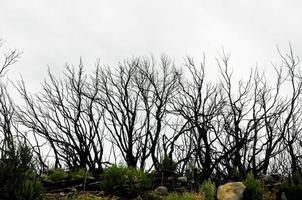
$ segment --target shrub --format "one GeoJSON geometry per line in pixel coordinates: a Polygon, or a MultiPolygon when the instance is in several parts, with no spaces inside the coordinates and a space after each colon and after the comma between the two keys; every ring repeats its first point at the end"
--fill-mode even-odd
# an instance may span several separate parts
{"type": "Polygon", "coordinates": [[[164,197],[164,200],[180,200],[181,196],[180,198],[180,195],[174,192],[175,193],[171,193],[164,197]]]}
{"type": "Polygon", "coordinates": [[[116,195],[130,197],[134,197],[140,194],[151,186],[151,181],[143,171],[135,169],[136,168],[129,168],[121,166],[114,165],[105,170],[105,171],[102,175],[103,180],[101,186],[103,190],[107,193],[110,193],[116,195]]]}
{"type": "Polygon", "coordinates": [[[246,187],[246,189],[244,193],[244,199],[247,200],[263,200],[263,195],[265,191],[264,188],[264,186],[259,180],[255,179],[253,174],[251,173],[253,172],[249,172],[244,182],[244,184],[246,187]]]}
{"type": "Polygon", "coordinates": [[[37,177],[36,173],[33,171],[28,171],[26,175],[25,175],[26,177],[24,181],[22,183],[20,188],[18,192],[18,196],[22,199],[28,200],[37,199],[41,194],[42,189],[42,185],[40,181],[37,177]]]}
{"type": "Polygon", "coordinates": [[[162,171],[169,172],[175,172],[176,170],[176,164],[169,156],[165,155],[160,164],[160,168],[162,171]]]}
{"type": "Polygon", "coordinates": [[[75,180],[82,180],[91,178],[91,175],[87,169],[81,168],[83,169],[80,169],[73,171],[70,173],[70,177],[75,180]]]}
{"type": "Polygon", "coordinates": [[[296,172],[294,172],[292,176],[292,180],[294,184],[299,185],[297,184],[302,184],[302,176],[300,172],[298,171],[296,172]]]}
{"type": "Polygon", "coordinates": [[[287,199],[294,200],[300,200],[302,195],[302,184],[292,184],[286,183],[282,185],[282,189],[281,189],[285,194],[287,198],[287,199]]]}
{"type": "Polygon", "coordinates": [[[275,200],[273,193],[269,191],[265,191],[263,195],[263,200],[275,200]]]}
{"type": "Polygon", "coordinates": [[[205,200],[213,200],[215,199],[216,187],[214,183],[209,179],[205,181],[204,181],[200,188],[199,187],[199,192],[203,194],[205,200]]]}
{"type": "Polygon", "coordinates": [[[147,191],[143,193],[142,198],[144,200],[156,200],[161,199],[161,196],[156,192],[152,190],[148,191],[147,191]]]}
{"type": "Polygon", "coordinates": [[[39,197],[42,187],[39,181],[36,176],[36,172],[34,169],[33,165],[31,149],[25,143],[21,143],[16,149],[16,144],[12,143],[13,145],[3,153],[3,155],[0,160],[0,193],[1,199],[21,199],[30,200],[39,197]]]}
{"type": "Polygon", "coordinates": [[[57,182],[55,181],[60,181],[65,180],[69,178],[68,174],[62,169],[54,169],[50,171],[49,171],[46,177],[46,180],[52,181],[57,182]]]}
{"type": "Polygon", "coordinates": [[[195,200],[194,195],[194,194],[187,192],[183,193],[181,196],[181,200],[195,200]]]}
{"type": "Polygon", "coordinates": [[[197,194],[186,192],[182,194],[180,194],[173,192],[175,193],[171,193],[163,198],[165,200],[203,200],[202,196],[199,194],[197,194]]]}

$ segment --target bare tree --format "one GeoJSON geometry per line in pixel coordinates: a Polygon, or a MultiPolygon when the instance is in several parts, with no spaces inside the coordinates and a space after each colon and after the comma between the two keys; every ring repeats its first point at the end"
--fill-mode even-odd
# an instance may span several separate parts
{"type": "MultiPolygon", "coordinates": [[[[2,64],[0,68],[0,129],[1,127],[0,133],[1,143],[0,141],[1,157],[5,156],[6,151],[14,148],[14,136],[15,132],[14,128],[15,124],[14,117],[13,117],[15,112],[14,105],[14,104],[8,93],[7,89],[7,85],[3,80],[5,74],[9,67],[15,63],[16,63],[19,58],[21,54],[22,53],[15,50],[13,50],[9,52],[4,54],[4,58],[2,64]]],[[[2,42],[0,39],[0,47],[2,46],[2,42]]]]}
{"type": "MultiPolygon", "coordinates": [[[[90,88],[89,93],[92,94],[92,99],[85,96],[89,82],[86,75],[84,73],[82,61],[81,61],[77,71],[73,68],[66,66],[65,76],[63,80],[55,78],[53,74],[49,71],[49,81],[43,82],[43,92],[39,93],[33,97],[32,95],[27,92],[24,82],[19,82],[18,88],[20,93],[25,101],[27,107],[21,107],[18,110],[18,117],[21,123],[31,131],[35,137],[42,137],[50,146],[55,158],[55,167],[61,167],[63,162],[70,169],[87,167],[91,170],[102,169],[103,159],[103,128],[102,124],[103,114],[103,110],[97,106],[93,97],[94,90],[90,88]]],[[[36,143],[40,142],[37,138],[36,143]]]]}

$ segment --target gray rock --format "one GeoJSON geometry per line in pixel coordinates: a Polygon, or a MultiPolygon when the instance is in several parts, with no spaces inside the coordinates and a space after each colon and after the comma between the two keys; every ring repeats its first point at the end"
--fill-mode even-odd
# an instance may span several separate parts
{"type": "Polygon", "coordinates": [[[283,200],[287,200],[287,198],[284,192],[282,192],[281,197],[280,199],[283,200]]]}
{"type": "Polygon", "coordinates": [[[73,193],[77,193],[77,189],[75,188],[71,188],[70,192],[73,193]]]}
{"type": "Polygon", "coordinates": [[[241,182],[230,182],[228,183],[227,183],[218,187],[217,195],[217,199],[220,200],[243,200],[243,194],[246,188],[244,184],[241,182]]]}
{"type": "Polygon", "coordinates": [[[177,181],[185,183],[188,181],[187,177],[183,176],[184,177],[179,177],[178,176],[177,181]]]}
{"type": "Polygon", "coordinates": [[[168,189],[164,186],[160,186],[156,188],[155,191],[156,193],[162,196],[163,195],[167,195],[168,193],[168,189]]]}
{"type": "Polygon", "coordinates": [[[273,174],[265,175],[261,176],[260,179],[265,185],[273,185],[279,183],[281,183],[283,179],[283,178],[280,174],[274,173],[273,174]]]}
{"type": "Polygon", "coordinates": [[[60,192],[59,195],[61,196],[65,196],[65,193],[64,192],[60,192]]]}

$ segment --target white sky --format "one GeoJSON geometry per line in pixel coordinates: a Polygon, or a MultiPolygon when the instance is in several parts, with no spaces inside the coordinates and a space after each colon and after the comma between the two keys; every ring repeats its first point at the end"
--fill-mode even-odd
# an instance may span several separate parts
{"type": "Polygon", "coordinates": [[[257,65],[261,68],[271,68],[270,62],[280,62],[275,45],[279,45],[281,49],[286,50],[290,41],[296,54],[302,56],[302,11],[302,1],[296,0],[150,0],[85,0],[25,0],[0,0],[0,38],[4,38],[5,46],[0,53],[11,48],[16,48],[24,52],[19,62],[9,71],[8,76],[13,80],[17,80],[22,75],[30,90],[34,92],[47,74],[47,64],[56,73],[60,73],[65,63],[77,65],[81,56],[87,66],[87,71],[92,71],[94,62],[99,57],[104,64],[114,64],[125,58],[135,56],[144,56],[152,54],[158,57],[161,53],[165,53],[174,59],[177,64],[182,63],[182,58],[186,55],[194,56],[197,61],[204,51],[209,62],[208,70],[210,76],[215,76],[217,71],[214,59],[222,47],[232,52],[232,67],[235,74],[244,75],[252,67],[257,65]]]}

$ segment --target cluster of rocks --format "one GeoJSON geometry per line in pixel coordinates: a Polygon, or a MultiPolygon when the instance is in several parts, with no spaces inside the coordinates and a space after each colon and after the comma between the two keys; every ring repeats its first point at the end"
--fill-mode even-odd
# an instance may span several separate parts
{"type": "MultiPolygon", "coordinates": [[[[222,185],[218,187],[217,192],[217,199],[220,200],[243,200],[244,190],[245,192],[246,187],[243,182],[229,182],[227,183],[222,185]]],[[[276,199],[276,195],[277,196],[281,197],[282,200],[286,200],[286,197],[284,193],[280,193],[281,186],[284,180],[284,178],[279,174],[269,174],[271,175],[260,176],[259,178],[262,183],[270,190],[274,198],[276,199]]],[[[185,190],[185,186],[188,186],[188,178],[186,177],[179,177],[172,179],[175,181],[174,184],[177,187],[172,189],[182,192],[181,189],[185,190]]],[[[156,193],[160,195],[164,195],[168,194],[168,188],[164,186],[160,186],[155,189],[156,193]]]]}

